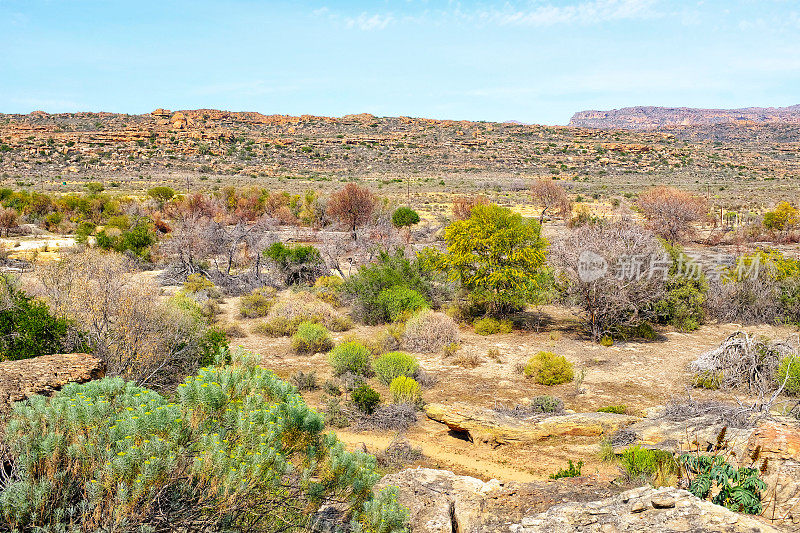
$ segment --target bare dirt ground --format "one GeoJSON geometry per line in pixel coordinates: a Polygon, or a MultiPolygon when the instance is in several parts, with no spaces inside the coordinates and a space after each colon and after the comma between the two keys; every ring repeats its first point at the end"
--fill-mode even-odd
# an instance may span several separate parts
{"type": "MultiPolygon", "coordinates": [[[[686,396],[691,380],[687,365],[701,353],[717,345],[731,333],[742,327],[737,324],[710,324],[690,333],[663,330],[660,340],[649,342],[622,342],[610,347],[601,346],[581,337],[576,316],[563,308],[547,306],[536,310],[542,319],[539,329],[487,336],[476,335],[469,326],[461,329],[462,346],[459,353],[477,354],[482,363],[474,369],[461,368],[440,354],[415,354],[424,370],[437,378],[437,382],[422,393],[426,402],[447,404],[458,402],[489,408],[500,405],[512,407],[538,395],[548,394],[564,400],[565,408],[579,412],[594,411],[608,405],[625,405],[629,413],[643,415],[646,409],[686,396]],[[519,373],[519,367],[541,349],[566,356],[578,371],[585,369],[585,376],[579,393],[574,383],[549,387],[536,384],[519,373]],[[500,351],[499,360],[486,355],[491,348],[500,351]]],[[[420,449],[426,457],[417,463],[487,479],[527,481],[547,479],[550,474],[565,466],[568,459],[585,461],[583,472],[610,481],[619,475],[618,468],[599,459],[600,443],[597,437],[552,438],[535,444],[492,447],[466,441],[451,434],[447,427],[419,414],[419,421],[403,435],[415,447],[420,449]]],[[[259,319],[240,319],[236,299],[228,299],[222,306],[221,321],[240,324],[248,334],[232,343],[262,355],[264,365],[286,380],[296,371],[316,371],[320,384],[332,376],[326,355],[298,356],[289,351],[289,338],[268,338],[249,332],[259,319]]],[[[399,435],[383,432],[360,432],[347,428],[335,432],[351,448],[363,446],[373,454],[384,449],[399,435]]],[[[746,328],[773,338],[786,338],[794,332],[788,327],[759,326],[746,328]]],[[[336,342],[350,336],[369,338],[381,327],[357,326],[348,332],[332,334],[336,342]]],[[[725,392],[691,389],[693,398],[735,401],[734,395],[725,392]]],[[[322,409],[322,392],[303,393],[310,405],[322,409]]],[[[385,399],[389,389],[372,379],[370,383],[385,399]]]]}

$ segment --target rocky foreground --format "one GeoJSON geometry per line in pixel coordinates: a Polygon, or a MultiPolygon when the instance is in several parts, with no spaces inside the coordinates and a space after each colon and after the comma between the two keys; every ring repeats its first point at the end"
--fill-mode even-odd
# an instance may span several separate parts
{"type": "Polygon", "coordinates": [[[400,488],[400,502],[411,510],[411,524],[414,532],[437,533],[487,533],[635,532],[774,532],[779,530],[756,518],[731,512],[723,507],[699,499],[682,489],[642,487],[621,492],[612,487],[601,488],[593,485],[587,478],[574,478],[551,482],[529,483],[504,483],[493,480],[486,482],[467,476],[458,476],[448,471],[420,468],[406,470],[385,477],[378,486],[396,486],[400,488]]]}
{"type": "MultiPolygon", "coordinates": [[[[429,418],[447,425],[478,445],[502,446],[559,436],[596,436],[613,434],[619,448],[634,444],[673,451],[707,447],[717,441],[724,426],[732,450],[740,457],[757,452],[769,462],[763,477],[768,486],[763,502],[765,510],[760,518],[732,512],[676,488],[629,487],[600,482],[588,476],[530,483],[487,481],[442,470],[423,468],[407,469],[384,477],[376,487],[397,486],[401,503],[410,510],[412,528],[415,533],[444,533],[625,532],[642,531],[665,532],[753,532],[800,531],[800,445],[800,425],[793,419],[764,419],[752,427],[730,428],[716,413],[674,419],[655,409],[644,418],[608,413],[565,413],[543,418],[519,419],[488,410],[458,404],[450,406],[430,404],[426,412],[429,418]]],[[[103,377],[103,363],[89,354],[66,354],[0,363],[0,416],[7,414],[10,404],[36,394],[49,394],[70,382],[83,382],[103,377]]],[[[326,520],[324,512],[318,521],[318,531],[333,531],[326,520]]]]}

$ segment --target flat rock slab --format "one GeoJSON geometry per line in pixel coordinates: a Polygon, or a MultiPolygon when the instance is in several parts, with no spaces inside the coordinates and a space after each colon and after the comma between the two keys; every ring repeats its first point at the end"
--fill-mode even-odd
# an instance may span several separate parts
{"type": "Polygon", "coordinates": [[[514,417],[488,409],[482,409],[460,403],[450,405],[436,404],[428,404],[425,408],[426,415],[433,420],[447,425],[451,430],[462,434],[470,440],[495,445],[534,442],[550,437],[563,436],[592,436],[609,435],[642,419],[637,417],[611,413],[578,413],[548,416],[514,417]]]}
{"type": "Polygon", "coordinates": [[[36,394],[49,395],[69,383],[74,382],[82,383],[103,377],[105,373],[105,365],[100,359],[89,354],[82,353],[46,355],[22,360],[0,362],[0,417],[5,417],[10,411],[12,402],[24,400],[36,394]]]}
{"type": "Polygon", "coordinates": [[[615,533],[643,531],[665,533],[681,532],[704,533],[776,533],[780,531],[763,521],[751,516],[740,514],[696,497],[684,490],[673,488],[654,489],[648,486],[628,491],[607,499],[593,502],[573,502],[557,505],[543,513],[526,517],[508,529],[513,533],[541,533],[592,532],[615,533]]]}

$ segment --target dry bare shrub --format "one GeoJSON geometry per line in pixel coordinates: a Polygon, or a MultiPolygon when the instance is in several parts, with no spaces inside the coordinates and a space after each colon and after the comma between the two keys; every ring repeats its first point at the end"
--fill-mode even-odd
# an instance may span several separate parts
{"type": "Polygon", "coordinates": [[[368,188],[352,183],[348,183],[343,189],[331,195],[327,205],[327,213],[347,227],[353,234],[354,240],[356,230],[369,222],[376,207],[376,199],[374,195],[368,188]]]}
{"type": "Polygon", "coordinates": [[[483,361],[481,357],[475,353],[462,352],[454,357],[451,362],[453,364],[461,367],[467,369],[472,369],[476,368],[481,365],[483,361]]]}
{"type": "Polygon", "coordinates": [[[170,305],[162,301],[155,286],[138,278],[131,272],[132,264],[126,257],[115,253],[106,253],[93,249],[86,249],[82,253],[65,253],[60,261],[41,264],[36,271],[37,293],[44,298],[57,315],[74,320],[97,355],[105,361],[110,375],[117,375],[151,387],[167,387],[198,367],[198,353],[205,326],[197,316],[178,305],[170,305]]]}
{"type": "Polygon", "coordinates": [[[383,451],[375,455],[379,465],[385,468],[408,468],[414,463],[425,457],[421,449],[415,448],[404,438],[397,438],[383,451]]]}
{"type": "Polygon", "coordinates": [[[708,205],[705,199],[673,187],[660,186],[649,190],[641,194],[637,200],[637,205],[647,219],[652,230],[670,242],[680,242],[695,231],[692,224],[704,219],[708,212],[708,205]]]}
{"type": "Polygon", "coordinates": [[[717,347],[704,353],[690,365],[691,370],[700,375],[711,373],[719,375],[719,384],[722,389],[741,389],[762,397],[777,390],[779,392],[784,386],[778,378],[778,371],[781,361],[788,357],[794,357],[800,363],[798,356],[798,343],[796,339],[778,340],[774,341],[765,337],[737,330],[717,347]]]}
{"type": "Polygon", "coordinates": [[[569,199],[563,188],[553,180],[547,179],[537,179],[531,187],[531,192],[535,205],[542,208],[539,220],[540,225],[543,224],[545,216],[549,213],[554,213],[565,219],[570,214],[571,208],[569,199]]]}
{"type": "Polygon", "coordinates": [[[474,197],[463,196],[456,199],[453,203],[452,210],[453,220],[455,221],[466,220],[470,218],[473,208],[479,205],[487,205],[491,202],[485,195],[479,195],[474,197]]]}
{"type": "Polygon", "coordinates": [[[665,288],[665,281],[662,270],[651,272],[652,260],[668,269],[668,257],[664,249],[650,232],[625,219],[611,224],[582,226],[571,230],[567,236],[552,243],[550,256],[562,285],[562,293],[568,303],[578,306],[582,310],[584,327],[594,340],[598,341],[606,335],[612,335],[621,328],[637,327],[655,318],[655,304],[662,298],[665,288]],[[591,269],[586,269],[589,262],[593,265],[591,269]]]}
{"type": "Polygon", "coordinates": [[[18,227],[18,221],[19,217],[17,211],[11,208],[0,208],[0,229],[2,232],[2,236],[8,237],[9,231],[10,230],[18,227]]]}
{"type": "Polygon", "coordinates": [[[404,431],[413,425],[417,420],[417,410],[416,405],[409,403],[383,403],[371,414],[363,414],[356,420],[355,425],[356,429],[361,430],[404,431]]]}
{"type": "Polygon", "coordinates": [[[403,334],[403,343],[406,349],[417,352],[431,353],[440,350],[446,345],[459,342],[460,337],[458,327],[454,320],[443,313],[425,309],[412,316],[406,323],[405,330],[403,334]]]}
{"type": "Polygon", "coordinates": [[[329,304],[320,300],[309,292],[303,291],[283,296],[273,305],[268,314],[264,323],[259,325],[255,331],[273,336],[293,335],[300,323],[306,321],[321,324],[331,331],[346,331],[352,327],[351,320],[337,311],[329,304]]]}

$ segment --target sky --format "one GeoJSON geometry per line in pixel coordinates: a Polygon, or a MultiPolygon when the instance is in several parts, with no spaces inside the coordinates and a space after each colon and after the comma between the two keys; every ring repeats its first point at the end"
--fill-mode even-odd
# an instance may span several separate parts
{"type": "Polygon", "coordinates": [[[644,105],[718,108],[784,106],[800,103],[800,3],[796,0],[712,0],[682,2],[661,0],[541,0],[490,2],[418,0],[328,1],[185,0],[0,0],[0,113],[101,111],[144,114],[157,108],[178,109],[208,108],[277,114],[338,116],[363,112],[377,115],[555,124],[566,124],[575,111],[644,105]]]}

